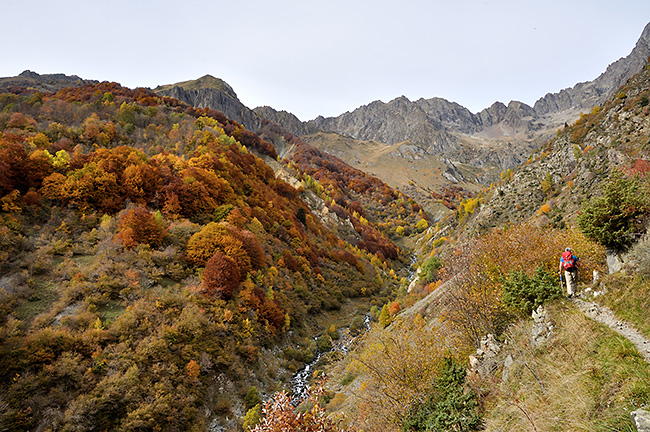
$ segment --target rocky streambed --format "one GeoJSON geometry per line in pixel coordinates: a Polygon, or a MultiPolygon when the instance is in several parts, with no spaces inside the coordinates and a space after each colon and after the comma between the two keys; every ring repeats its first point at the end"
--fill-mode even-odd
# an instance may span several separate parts
{"type": "Polygon", "coordinates": [[[296,406],[301,403],[304,399],[308,397],[309,382],[312,377],[318,363],[326,353],[337,352],[343,355],[347,355],[356,341],[362,334],[367,333],[370,329],[371,318],[370,314],[366,314],[363,319],[364,325],[362,332],[355,335],[353,335],[349,328],[344,328],[339,330],[339,338],[334,341],[331,350],[319,352],[312,361],[296,372],[291,379],[292,404],[296,406]]]}

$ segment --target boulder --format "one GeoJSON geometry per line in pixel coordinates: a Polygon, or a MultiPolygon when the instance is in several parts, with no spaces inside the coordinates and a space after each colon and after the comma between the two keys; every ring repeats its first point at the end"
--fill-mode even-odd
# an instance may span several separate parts
{"type": "Polygon", "coordinates": [[[650,432],[650,412],[643,409],[639,409],[632,412],[631,417],[637,431],[638,432],[650,432]]]}

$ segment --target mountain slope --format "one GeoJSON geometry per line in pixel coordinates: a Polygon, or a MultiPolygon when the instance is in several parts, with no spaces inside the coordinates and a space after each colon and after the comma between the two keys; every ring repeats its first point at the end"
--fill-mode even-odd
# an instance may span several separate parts
{"type": "MultiPolygon", "coordinates": [[[[368,310],[372,301],[385,302],[399,287],[400,251],[377,227],[363,203],[355,203],[356,216],[343,208],[343,195],[328,203],[332,211],[319,211],[322,199],[295,178],[308,177],[311,189],[324,188],[295,167],[280,166],[278,176],[254,151],[278,166],[272,146],[215,110],[198,109],[143,89],[131,90],[110,82],[64,89],[37,99],[31,94],[0,93],[0,411],[3,429],[204,430],[210,428],[238,429],[238,419],[246,415],[245,394],[252,386],[264,395],[282,385],[297,368],[312,359],[319,349],[313,339],[339,320],[347,323],[368,310]],[[337,237],[339,225],[349,227],[347,237],[337,237]]],[[[377,180],[364,190],[366,195],[395,193],[377,180]]],[[[417,211],[403,209],[401,220],[417,217],[417,211]]]]}
{"type": "Polygon", "coordinates": [[[650,120],[648,108],[648,98],[650,94],[650,73],[647,62],[642,71],[628,81],[615,96],[579,119],[572,125],[558,132],[557,136],[531,158],[530,162],[520,167],[495,188],[493,196],[477,215],[476,226],[479,230],[506,222],[515,222],[535,218],[542,224],[573,225],[581,203],[597,194],[599,187],[614,170],[639,170],[650,157],[650,120]]]}

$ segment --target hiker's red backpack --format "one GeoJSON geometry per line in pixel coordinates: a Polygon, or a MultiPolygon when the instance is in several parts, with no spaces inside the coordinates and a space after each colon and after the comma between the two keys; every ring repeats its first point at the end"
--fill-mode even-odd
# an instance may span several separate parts
{"type": "Polygon", "coordinates": [[[562,255],[563,266],[566,271],[571,271],[575,269],[575,261],[573,257],[572,251],[564,251],[562,255]]]}

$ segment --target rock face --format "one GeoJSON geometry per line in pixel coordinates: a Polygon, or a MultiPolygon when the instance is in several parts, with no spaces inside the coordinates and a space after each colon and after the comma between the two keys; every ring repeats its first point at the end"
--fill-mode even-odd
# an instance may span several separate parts
{"type": "Polygon", "coordinates": [[[0,92],[7,91],[18,88],[28,88],[43,92],[55,92],[61,89],[71,87],[79,87],[88,84],[95,84],[99,82],[95,80],[85,80],[75,75],[69,76],[62,74],[48,74],[42,75],[29,70],[27,70],[15,77],[0,78],[0,92]]]}
{"type": "Polygon", "coordinates": [[[531,332],[531,345],[536,348],[544,344],[552,335],[554,327],[545,308],[541,305],[532,313],[533,325],[531,332]]]}
{"type": "Polygon", "coordinates": [[[644,29],[639,40],[630,55],[611,64],[604,73],[591,82],[580,83],[572,88],[564,89],[557,93],[549,93],[535,103],[534,110],[539,115],[549,114],[572,109],[588,109],[605,101],[631,77],[635,74],[644,66],[650,55],[650,23],[644,29]]]}
{"type": "Polygon", "coordinates": [[[188,89],[184,88],[179,85],[176,85],[170,88],[166,89],[155,88],[154,91],[159,94],[165,96],[173,97],[198,108],[203,108],[207,107],[221,111],[228,117],[243,125],[248,129],[254,131],[261,127],[262,119],[251,110],[241,103],[234,93],[229,92],[214,88],[204,88],[188,89]]]}
{"type": "Polygon", "coordinates": [[[501,347],[492,334],[489,334],[480,340],[480,347],[477,349],[475,354],[469,356],[469,371],[480,376],[484,377],[494,373],[494,372],[502,361],[498,356],[501,350],[501,347]]]}
{"type": "Polygon", "coordinates": [[[285,129],[295,135],[306,135],[318,132],[317,128],[301,121],[294,115],[286,111],[278,111],[268,106],[261,107],[253,108],[253,112],[261,118],[265,119],[273,123],[280,125],[285,129]]]}

